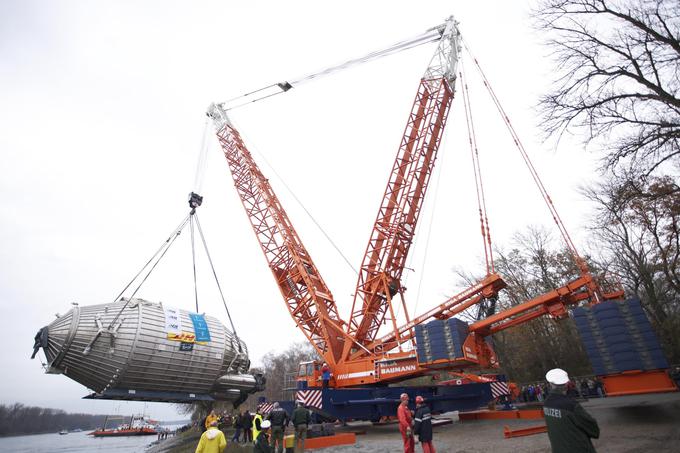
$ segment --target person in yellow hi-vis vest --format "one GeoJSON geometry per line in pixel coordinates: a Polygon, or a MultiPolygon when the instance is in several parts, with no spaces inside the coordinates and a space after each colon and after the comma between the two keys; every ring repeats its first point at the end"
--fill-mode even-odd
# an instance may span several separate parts
{"type": "Polygon", "coordinates": [[[261,426],[263,419],[261,412],[261,408],[259,407],[258,406],[256,413],[256,414],[253,418],[252,430],[253,436],[251,437],[253,437],[252,441],[255,443],[261,431],[261,426]]]}

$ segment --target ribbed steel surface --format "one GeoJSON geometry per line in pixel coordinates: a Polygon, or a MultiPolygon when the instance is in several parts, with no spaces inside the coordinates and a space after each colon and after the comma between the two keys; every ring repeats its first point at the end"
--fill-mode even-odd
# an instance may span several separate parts
{"type": "MultiPolygon", "coordinates": [[[[165,314],[161,304],[134,298],[124,309],[125,301],[98,305],[75,307],[48,326],[49,344],[45,350],[49,366],[48,372],[62,373],[98,393],[115,388],[205,394],[215,393],[228,394],[231,389],[227,384],[218,382],[219,376],[246,373],[249,367],[246,345],[241,341],[241,354],[235,336],[216,319],[210,316],[204,316],[212,339],[206,344],[193,344],[193,351],[180,351],[180,342],[168,339],[165,324],[165,314]],[[114,334],[107,332],[109,327],[120,312],[112,328],[114,334]],[[86,353],[86,349],[91,343],[91,349],[86,353]]],[[[186,330],[194,331],[187,310],[180,310],[182,324],[186,330]]]]}

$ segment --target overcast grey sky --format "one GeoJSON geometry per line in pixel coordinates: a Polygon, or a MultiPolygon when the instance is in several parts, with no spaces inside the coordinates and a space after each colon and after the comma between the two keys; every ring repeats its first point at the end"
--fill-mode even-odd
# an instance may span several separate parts
{"type": "MultiPolygon", "coordinates": [[[[551,66],[527,15],[532,2],[512,1],[241,2],[207,1],[4,1],[0,3],[0,82],[1,224],[0,318],[4,322],[0,400],[95,413],[139,411],[140,404],[82,401],[87,389],[63,376],[44,375],[37,360],[29,360],[34,333],[76,302],[87,304],[109,302],[187,212],[186,195],[191,191],[207,106],[261,86],[302,75],[413,36],[455,14],[464,37],[488,75],[577,242],[581,240],[588,208],[576,189],[593,177],[594,159],[566,140],[556,152],[541,143],[534,105],[551,78],[551,66]]],[[[335,297],[342,316],[347,317],[356,277],[322,236],[264,160],[271,164],[353,263],[359,265],[417,86],[435,48],[431,44],[330,77],[235,112],[233,119],[277,193],[335,297]]],[[[303,340],[285,308],[231,182],[224,159],[212,134],[203,190],[205,202],[198,212],[240,336],[247,342],[255,365],[268,351],[285,349],[291,342],[303,340]]],[[[453,267],[481,271],[481,246],[462,102],[455,98],[436,170],[406,277],[408,306],[422,313],[456,291],[453,267]]],[[[495,244],[507,243],[514,232],[530,224],[550,224],[550,218],[500,120],[480,86],[470,61],[466,61],[495,244]]],[[[188,309],[193,308],[190,251],[186,236],[176,246],[139,296],[188,309]]],[[[227,316],[203,266],[201,309],[225,321],[227,316]]],[[[174,408],[156,403],[148,409],[153,417],[175,418],[174,408]]]]}

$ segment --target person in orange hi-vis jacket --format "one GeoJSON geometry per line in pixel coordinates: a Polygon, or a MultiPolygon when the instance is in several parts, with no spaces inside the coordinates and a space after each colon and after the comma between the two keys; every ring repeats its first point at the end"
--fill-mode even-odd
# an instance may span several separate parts
{"type": "Polygon", "coordinates": [[[411,411],[408,407],[409,396],[406,393],[402,393],[400,397],[401,402],[398,408],[397,412],[399,424],[399,429],[402,436],[404,448],[404,453],[414,453],[414,437],[412,431],[413,420],[411,411]]]}

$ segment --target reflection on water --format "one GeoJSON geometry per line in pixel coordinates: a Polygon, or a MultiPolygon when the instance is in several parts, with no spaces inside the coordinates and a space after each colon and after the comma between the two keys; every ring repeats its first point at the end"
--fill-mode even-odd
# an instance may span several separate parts
{"type": "Polygon", "coordinates": [[[148,445],[157,439],[157,436],[138,436],[111,438],[97,438],[87,435],[87,432],[78,432],[60,436],[58,433],[0,438],[0,452],[24,453],[33,452],[39,453],[68,452],[132,453],[143,452],[148,445]]]}

